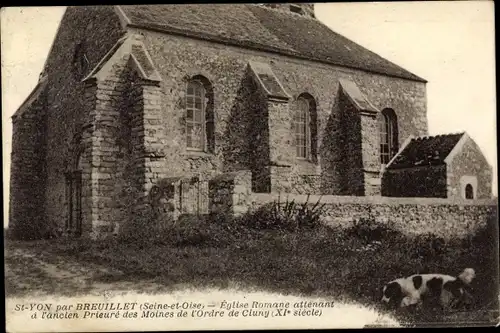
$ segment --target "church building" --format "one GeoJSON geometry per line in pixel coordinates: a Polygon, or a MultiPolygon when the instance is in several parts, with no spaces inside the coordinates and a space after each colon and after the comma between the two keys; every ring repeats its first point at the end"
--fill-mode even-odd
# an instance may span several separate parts
{"type": "Polygon", "coordinates": [[[74,236],[113,233],[139,210],[147,207],[152,190],[165,189],[167,195],[177,199],[174,210],[210,213],[208,184],[214,177],[241,170],[251,171],[251,192],[316,194],[346,196],[436,197],[442,198],[475,199],[490,198],[492,170],[478,147],[466,133],[429,137],[426,104],[426,80],[385,59],[330,29],[315,17],[313,4],[198,4],[67,7],[37,85],[13,117],[13,139],[10,210],[10,225],[18,232],[35,235],[55,226],[74,236]]]}

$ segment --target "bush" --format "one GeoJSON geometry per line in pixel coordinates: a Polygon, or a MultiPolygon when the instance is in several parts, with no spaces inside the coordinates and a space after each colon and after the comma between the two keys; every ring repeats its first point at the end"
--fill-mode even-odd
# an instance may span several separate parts
{"type": "Polygon", "coordinates": [[[353,222],[353,225],[345,230],[345,234],[349,237],[356,237],[360,240],[365,243],[379,242],[383,240],[390,239],[394,242],[404,237],[402,233],[394,229],[387,225],[379,223],[375,221],[374,217],[370,216],[367,218],[361,218],[353,222]]]}
{"type": "Polygon", "coordinates": [[[324,211],[325,204],[320,204],[321,198],[311,207],[309,204],[309,194],[305,203],[301,204],[296,214],[295,218],[298,228],[308,228],[310,229],[319,227],[321,224],[321,216],[324,211]]]}
{"type": "Polygon", "coordinates": [[[240,221],[243,225],[259,230],[276,230],[296,232],[300,229],[311,229],[316,228],[321,225],[321,215],[324,210],[324,204],[320,204],[321,198],[316,203],[311,206],[309,202],[309,194],[305,203],[298,203],[294,200],[289,201],[288,198],[285,202],[281,202],[280,198],[269,205],[265,205],[252,212],[245,215],[240,221]]]}

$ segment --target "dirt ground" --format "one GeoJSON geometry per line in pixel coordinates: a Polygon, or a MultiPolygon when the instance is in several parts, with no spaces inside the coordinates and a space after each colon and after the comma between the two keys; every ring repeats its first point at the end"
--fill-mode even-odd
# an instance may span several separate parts
{"type": "Polygon", "coordinates": [[[135,281],[126,277],[121,271],[93,263],[83,263],[61,256],[47,255],[40,253],[36,253],[30,248],[10,246],[5,250],[5,284],[6,296],[11,297],[34,296],[55,295],[53,294],[71,296],[83,294],[101,295],[105,293],[133,290],[140,290],[146,292],[160,292],[165,288],[161,285],[154,282],[145,280],[135,281]]]}

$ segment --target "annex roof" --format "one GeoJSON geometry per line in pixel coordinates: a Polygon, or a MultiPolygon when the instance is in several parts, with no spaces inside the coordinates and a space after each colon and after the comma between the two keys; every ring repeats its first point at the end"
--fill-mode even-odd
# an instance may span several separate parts
{"type": "Polygon", "coordinates": [[[448,134],[432,136],[428,136],[412,138],[407,143],[387,166],[387,170],[395,169],[399,169],[420,166],[440,165],[446,163],[446,159],[465,134],[465,132],[448,134]]]}

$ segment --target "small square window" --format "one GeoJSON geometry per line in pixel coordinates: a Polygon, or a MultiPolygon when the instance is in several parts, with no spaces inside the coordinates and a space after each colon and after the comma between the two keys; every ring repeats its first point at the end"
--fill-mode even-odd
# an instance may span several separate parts
{"type": "Polygon", "coordinates": [[[301,7],[297,5],[292,5],[294,4],[290,5],[290,11],[291,11],[298,14],[303,14],[303,11],[301,7]]]}

